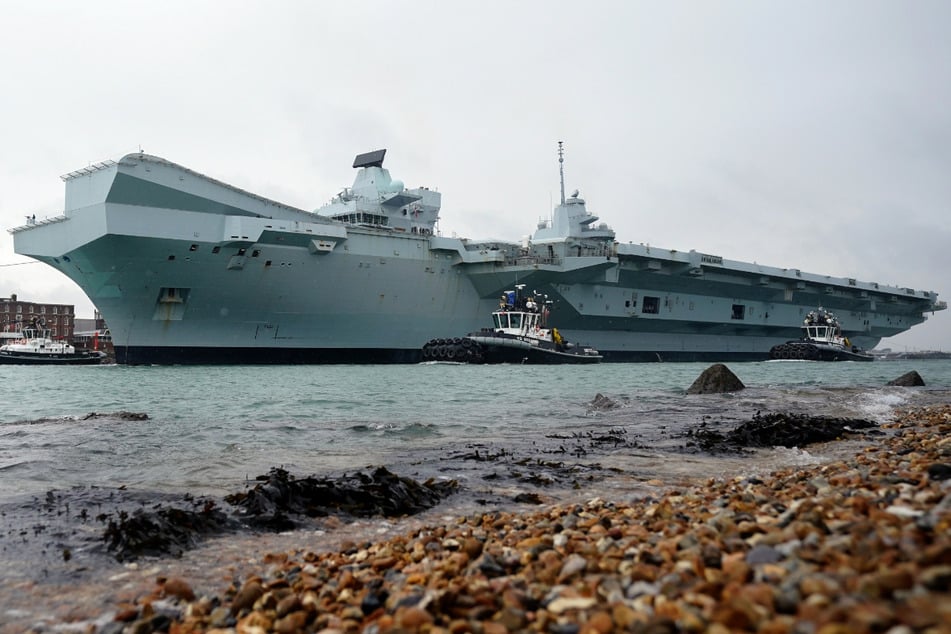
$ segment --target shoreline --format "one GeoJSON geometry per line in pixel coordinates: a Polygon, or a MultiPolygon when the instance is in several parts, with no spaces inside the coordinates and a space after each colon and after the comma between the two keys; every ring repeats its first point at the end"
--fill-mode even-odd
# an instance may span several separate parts
{"type": "Polygon", "coordinates": [[[111,634],[126,632],[292,632],[483,631],[607,632],[742,631],[790,632],[799,625],[825,632],[951,632],[951,404],[898,412],[879,437],[852,457],[816,465],[778,469],[763,477],[712,478],[696,485],[673,487],[624,504],[598,499],[525,511],[474,513],[374,541],[343,543],[327,551],[297,547],[258,555],[260,564],[213,587],[160,573],[151,592],[115,595],[114,613],[81,631],[111,634]]]}

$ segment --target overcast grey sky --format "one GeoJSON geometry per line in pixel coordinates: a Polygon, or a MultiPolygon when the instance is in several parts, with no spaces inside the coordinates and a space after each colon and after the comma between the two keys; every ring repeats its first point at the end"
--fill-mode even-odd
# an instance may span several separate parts
{"type": "MultiPolygon", "coordinates": [[[[530,233],[558,197],[557,140],[566,141],[566,187],[580,189],[590,209],[617,231],[617,239],[938,292],[951,300],[951,230],[951,1],[644,2],[510,1],[213,2],[166,0],[160,3],[98,2],[4,3],[0,9],[0,149],[0,227],[19,226],[25,215],[52,216],[62,212],[64,187],[58,176],[103,159],[116,159],[139,148],[245,189],[306,209],[316,208],[352,181],[354,154],[387,147],[386,167],[409,186],[433,186],[443,193],[441,231],[468,237],[516,240],[530,233]]],[[[53,270],[13,253],[13,237],[3,231],[0,247],[0,296],[75,304],[78,317],[92,317],[92,304],[72,282],[53,270]]],[[[882,347],[951,350],[951,313],[945,311],[882,347]]]]}

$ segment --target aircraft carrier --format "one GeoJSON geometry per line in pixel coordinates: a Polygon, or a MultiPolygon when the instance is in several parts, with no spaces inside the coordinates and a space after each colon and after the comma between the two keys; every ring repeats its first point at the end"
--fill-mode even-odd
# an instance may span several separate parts
{"type": "Polygon", "coordinates": [[[772,346],[798,337],[804,316],[821,306],[836,313],[846,337],[865,350],[924,321],[929,313],[947,308],[935,292],[729,260],[717,254],[659,248],[617,240],[614,231],[590,212],[578,192],[565,195],[563,147],[558,143],[561,198],[548,220],[539,223],[530,239],[513,242],[476,241],[439,235],[440,193],[427,187],[407,188],[383,167],[386,149],[360,154],[354,159],[355,181],[314,212],[281,204],[152,155],[135,153],[65,174],[65,210],[60,214],[10,229],[16,252],[42,261],[77,282],[109,325],[118,364],[414,363],[420,361],[422,345],[436,337],[456,337],[487,326],[502,294],[517,284],[549,298],[552,321],[567,338],[598,349],[606,361],[766,360],[772,346]]]}

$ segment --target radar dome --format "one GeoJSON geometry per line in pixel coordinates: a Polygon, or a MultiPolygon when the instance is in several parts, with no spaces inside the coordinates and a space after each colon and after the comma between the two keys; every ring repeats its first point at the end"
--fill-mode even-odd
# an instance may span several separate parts
{"type": "Polygon", "coordinates": [[[393,192],[400,192],[404,190],[404,184],[401,180],[397,179],[391,181],[389,185],[389,190],[393,192]]]}

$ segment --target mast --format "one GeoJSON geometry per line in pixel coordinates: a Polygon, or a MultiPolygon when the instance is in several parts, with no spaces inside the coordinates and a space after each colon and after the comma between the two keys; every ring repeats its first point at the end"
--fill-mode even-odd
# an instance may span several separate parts
{"type": "Polygon", "coordinates": [[[563,165],[564,162],[563,153],[564,155],[563,142],[559,140],[558,145],[559,166],[560,174],[560,188],[561,204],[564,205],[565,203],[565,189],[563,165]]]}

